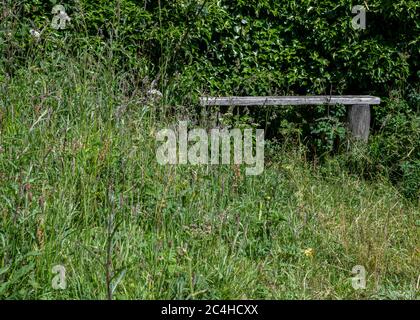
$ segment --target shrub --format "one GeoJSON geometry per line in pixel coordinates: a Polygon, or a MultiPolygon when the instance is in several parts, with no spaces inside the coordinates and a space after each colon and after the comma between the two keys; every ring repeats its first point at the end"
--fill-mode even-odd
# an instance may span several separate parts
{"type": "MultiPolygon", "coordinates": [[[[98,60],[111,60],[114,67],[128,72],[138,86],[150,86],[153,79],[165,94],[164,103],[197,113],[197,97],[204,94],[221,95],[347,94],[369,94],[382,96],[384,103],[374,109],[373,134],[368,150],[347,156],[350,169],[365,172],[386,172],[395,182],[415,174],[419,155],[419,91],[408,84],[420,82],[419,64],[420,59],[419,24],[418,17],[420,2],[413,0],[374,0],[369,2],[367,10],[367,29],[355,31],[351,26],[353,2],[349,0],[299,0],[289,1],[267,0],[176,0],[145,1],[121,0],[76,0],[65,2],[66,10],[73,20],[67,29],[58,31],[51,28],[51,9],[57,2],[48,0],[28,0],[24,2],[5,0],[0,27],[0,49],[3,57],[0,61],[0,81],[27,66],[27,61],[37,54],[50,57],[58,69],[62,63],[62,51],[75,55],[82,50],[94,53],[98,60]],[[41,34],[39,41],[30,35],[29,29],[38,30],[41,34]],[[359,161],[366,156],[370,159],[365,166],[359,161]],[[400,92],[397,99],[391,92],[400,92]]],[[[269,136],[287,140],[291,132],[296,141],[305,143],[313,155],[319,156],[338,151],[345,134],[345,108],[341,106],[329,107],[313,107],[249,110],[236,116],[235,121],[265,126],[269,136]]],[[[408,194],[412,194],[416,184],[409,181],[408,194]]]]}

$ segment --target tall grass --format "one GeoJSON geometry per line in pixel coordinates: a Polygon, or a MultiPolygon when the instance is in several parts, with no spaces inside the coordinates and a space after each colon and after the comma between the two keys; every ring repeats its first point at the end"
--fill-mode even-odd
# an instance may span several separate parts
{"type": "Polygon", "coordinates": [[[245,176],[242,168],[233,166],[160,166],[155,159],[155,133],[161,128],[176,124],[180,111],[153,100],[142,90],[137,88],[135,80],[140,76],[119,71],[111,65],[82,54],[77,59],[59,54],[53,57],[33,61],[13,77],[2,82],[0,96],[0,298],[71,299],[130,299],[297,298],[419,298],[418,284],[420,257],[420,208],[401,197],[396,189],[386,181],[377,180],[368,182],[344,173],[333,160],[321,167],[312,167],[298,147],[268,146],[264,174],[255,177],[245,176]],[[354,290],[351,285],[351,270],[354,265],[363,265],[368,273],[366,290],[354,290]],[[51,287],[53,265],[63,265],[66,269],[67,289],[55,290],[51,287]]]}

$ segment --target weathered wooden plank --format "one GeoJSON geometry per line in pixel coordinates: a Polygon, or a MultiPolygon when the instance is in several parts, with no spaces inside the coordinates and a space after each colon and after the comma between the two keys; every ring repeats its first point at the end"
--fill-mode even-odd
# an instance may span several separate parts
{"type": "Polygon", "coordinates": [[[204,97],[200,98],[201,105],[206,106],[265,106],[288,105],[332,105],[336,104],[351,105],[375,105],[380,104],[380,98],[372,96],[364,95],[356,96],[349,95],[345,96],[273,96],[251,97],[204,97]]]}

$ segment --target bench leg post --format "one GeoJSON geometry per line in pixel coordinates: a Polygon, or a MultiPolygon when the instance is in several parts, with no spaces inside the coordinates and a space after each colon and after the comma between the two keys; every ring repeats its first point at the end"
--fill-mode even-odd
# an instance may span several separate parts
{"type": "Polygon", "coordinates": [[[359,139],[365,142],[369,141],[368,140],[370,127],[371,116],[370,105],[351,105],[348,110],[348,124],[351,134],[354,138],[359,139]]]}

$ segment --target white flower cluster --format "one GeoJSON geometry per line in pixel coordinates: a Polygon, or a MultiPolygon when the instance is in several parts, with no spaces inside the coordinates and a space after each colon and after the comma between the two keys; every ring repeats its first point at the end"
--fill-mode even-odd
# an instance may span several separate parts
{"type": "Polygon", "coordinates": [[[150,96],[154,98],[158,98],[159,99],[163,97],[163,95],[160,91],[155,89],[152,89],[147,91],[148,96],[150,96]]]}
{"type": "Polygon", "coordinates": [[[39,39],[40,39],[41,34],[40,33],[39,31],[32,29],[30,29],[30,33],[34,38],[39,39]]]}

